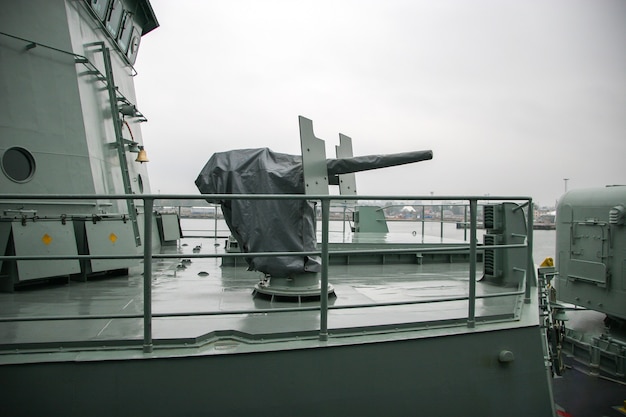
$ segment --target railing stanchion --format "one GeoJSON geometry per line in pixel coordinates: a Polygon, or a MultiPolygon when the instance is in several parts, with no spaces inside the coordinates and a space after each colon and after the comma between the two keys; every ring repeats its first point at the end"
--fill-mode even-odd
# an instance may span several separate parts
{"type": "Polygon", "coordinates": [[[347,210],[346,204],[348,203],[344,202],[343,208],[342,227],[342,237],[344,242],[345,242],[346,234],[346,208],[347,210]]]}
{"type": "Polygon", "coordinates": [[[468,314],[467,327],[471,328],[475,327],[475,313],[476,291],[476,267],[477,257],[476,253],[477,239],[477,199],[470,199],[470,242],[469,265],[469,287],[468,314]]]}
{"type": "Polygon", "coordinates": [[[425,207],[423,204],[422,206],[421,227],[421,232],[422,242],[424,242],[425,230],[425,207]]]}
{"type": "Polygon", "coordinates": [[[464,218],[463,222],[464,222],[463,226],[464,232],[464,241],[467,241],[467,210],[468,208],[466,204],[464,207],[464,218]]]}
{"type": "Polygon", "coordinates": [[[143,352],[148,353],[153,351],[152,330],[152,314],[151,293],[152,271],[152,217],[154,200],[150,197],[144,198],[144,240],[143,238],[144,252],[143,296],[144,312],[144,333],[143,352]]]}
{"type": "Polygon", "coordinates": [[[533,245],[534,211],[532,199],[528,201],[528,216],[527,247],[527,264],[525,292],[524,302],[529,305],[531,301],[531,285],[533,285],[535,280],[533,256],[533,245]]]}
{"type": "Polygon", "coordinates": [[[321,199],[322,213],[322,233],[321,264],[320,307],[320,329],[319,340],[324,341],[328,340],[328,283],[329,243],[329,223],[330,199],[321,199]]]}
{"type": "Polygon", "coordinates": [[[443,241],[444,233],[444,208],[443,203],[440,207],[440,235],[441,241],[443,241]]]}

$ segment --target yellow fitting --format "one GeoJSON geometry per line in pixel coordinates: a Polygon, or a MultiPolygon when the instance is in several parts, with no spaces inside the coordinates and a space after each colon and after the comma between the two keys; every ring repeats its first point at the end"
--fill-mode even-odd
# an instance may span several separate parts
{"type": "Polygon", "coordinates": [[[541,263],[540,267],[553,267],[554,265],[554,263],[553,258],[549,257],[546,257],[542,263],[541,263]]]}

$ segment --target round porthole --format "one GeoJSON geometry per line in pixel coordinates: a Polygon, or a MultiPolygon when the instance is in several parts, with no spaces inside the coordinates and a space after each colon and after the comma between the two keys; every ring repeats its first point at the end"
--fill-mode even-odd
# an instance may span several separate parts
{"type": "Polygon", "coordinates": [[[33,156],[30,152],[23,148],[17,147],[6,149],[2,157],[2,169],[5,175],[11,180],[20,183],[28,182],[33,176],[35,171],[35,161],[33,156]]]}

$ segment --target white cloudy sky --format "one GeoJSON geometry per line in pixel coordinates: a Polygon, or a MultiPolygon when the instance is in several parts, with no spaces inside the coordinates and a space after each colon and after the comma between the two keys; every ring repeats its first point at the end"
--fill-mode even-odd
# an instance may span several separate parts
{"type": "Polygon", "coordinates": [[[566,177],[569,189],[626,183],[626,0],[436,0],[324,0],[306,1],[284,0],[151,0],[161,27],[143,37],[138,59],[136,84],[139,107],[150,121],[142,125],[153,193],[197,193],[194,180],[212,153],[234,149],[268,147],[277,152],[300,154],[298,114],[312,119],[316,136],[326,141],[327,157],[333,157],[340,132],[353,138],[354,155],[433,149],[435,159],[402,167],[356,174],[359,195],[451,195],[529,195],[539,204],[552,205],[563,192],[566,177]]]}

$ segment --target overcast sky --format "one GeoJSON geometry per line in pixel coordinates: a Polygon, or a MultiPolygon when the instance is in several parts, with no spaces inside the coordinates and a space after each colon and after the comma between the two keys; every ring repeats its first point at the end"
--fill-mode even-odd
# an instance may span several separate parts
{"type": "Polygon", "coordinates": [[[316,136],[325,140],[327,157],[333,157],[339,133],[352,137],[355,156],[431,149],[435,155],[431,161],[357,174],[357,193],[364,195],[400,194],[405,195],[528,195],[541,205],[553,205],[564,191],[566,177],[569,189],[626,183],[626,0],[503,1],[419,0],[212,1],[150,0],[161,27],[143,37],[136,66],[138,74],[135,79],[139,108],[150,121],[142,125],[143,138],[150,162],[148,166],[153,193],[198,193],[193,181],[213,153],[235,149],[268,147],[277,152],[300,154],[298,115],[312,119],[316,136]]]}

